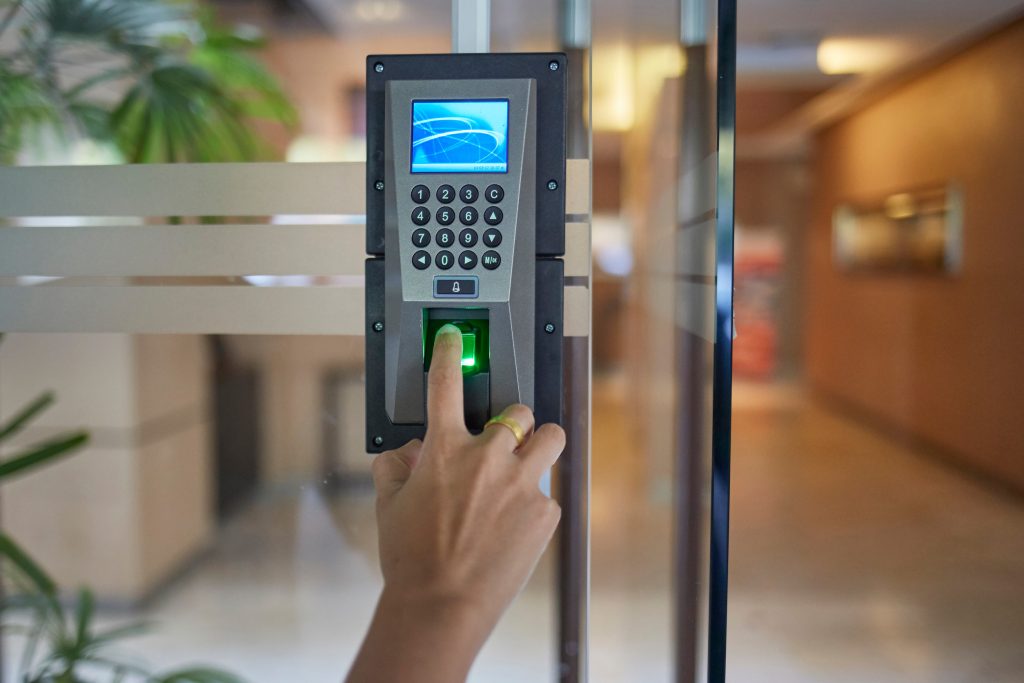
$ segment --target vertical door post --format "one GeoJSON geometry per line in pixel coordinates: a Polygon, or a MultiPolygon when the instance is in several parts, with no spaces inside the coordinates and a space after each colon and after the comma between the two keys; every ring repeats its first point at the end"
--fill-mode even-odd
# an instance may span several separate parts
{"type": "Polygon", "coordinates": [[[452,53],[485,53],[490,51],[490,16],[491,4],[490,0],[452,0],[452,53]]]}
{"type": "MultiPolygon", "coordinates": [[[[590,332],[584,337],[565,339],[563,353],[567,444],[558,465],[558,491],[563,511],[558,540],[557,594],[558,606],[558,679],[560,683],[585,683],[588,679],[588,613],[590,589],[589,553],[590,543],[589,510],[591,429],[591,337],[590,332]]],[[[567,55],[567,158],[591,158],[589,82],[590,78],[591,12],[590,0],[559,0],[559,28],[562,47],[567,55]]],[[[589,300],[592,289],[589,268],[585,276],[572,278],[577,285],[585,285],[589,300]]]]}

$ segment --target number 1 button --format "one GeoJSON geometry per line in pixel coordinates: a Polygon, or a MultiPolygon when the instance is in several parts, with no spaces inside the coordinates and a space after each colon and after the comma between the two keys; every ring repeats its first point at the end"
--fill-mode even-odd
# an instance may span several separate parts
{"type": "Polygon", "coordinates": [[[428,201],[430,197],[430,192],[427,186],[421,184],[415,186],[412,190],[411,197],[414,202],[418,204],[422,204],[428,201]]]}

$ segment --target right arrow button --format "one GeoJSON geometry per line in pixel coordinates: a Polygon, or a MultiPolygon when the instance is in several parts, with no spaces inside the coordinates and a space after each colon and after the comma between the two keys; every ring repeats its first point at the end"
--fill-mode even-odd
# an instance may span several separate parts
{"type": "Polygon", "coordinates": [[[475,253],[471,251],[464,251],[460,254],[459,263],[461,267],[466,270],[472,270],[477,264],[477,257],[475,253]]]}

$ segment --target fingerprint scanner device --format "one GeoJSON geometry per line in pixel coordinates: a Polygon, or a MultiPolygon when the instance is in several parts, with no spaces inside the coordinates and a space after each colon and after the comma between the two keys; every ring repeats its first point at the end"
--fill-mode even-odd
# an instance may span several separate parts
{"type": "Polygon", "coordinates": [[[367,448],[370,453],[395,448],[426,433],[426,383],[437,332],[449,322],[461,330],[463,350],[461,361],[466,422],[473,432],[510,403],[523,403],[533,408],[538,423],[562,421],[562,328],[565,203],[566,57],[560,53],[488,54],[381,55],[367,57],[367,203],[366,320],[367,448]]]}

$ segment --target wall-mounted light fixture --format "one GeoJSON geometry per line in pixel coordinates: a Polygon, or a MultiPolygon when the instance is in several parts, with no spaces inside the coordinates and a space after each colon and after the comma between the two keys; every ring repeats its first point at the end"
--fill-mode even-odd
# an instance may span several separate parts
{"type": "Polygon", "coordinates": [[[954,184],[945,187],[894,193],[878,201],[842,204],[835,210],[833,218],[833,248],[835,263],[844,270],[855,271],[934,273],[956,273],[962,262],[963,201],[961,192],[954,184]]]}

